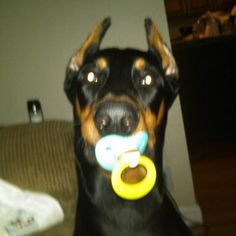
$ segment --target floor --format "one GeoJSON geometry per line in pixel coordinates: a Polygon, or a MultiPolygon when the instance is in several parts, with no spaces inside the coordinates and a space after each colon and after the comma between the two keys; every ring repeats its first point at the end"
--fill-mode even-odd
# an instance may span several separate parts
{"type": "Polygon", "coordinates": [[[222,144],[211,144],[197,149],[193,154],[194,158],[191,159],[191,164],[197,200],[202,210],[205,226],[206,224],[206,230],[204,236],[236,236],[236,145],[222,144]]]}

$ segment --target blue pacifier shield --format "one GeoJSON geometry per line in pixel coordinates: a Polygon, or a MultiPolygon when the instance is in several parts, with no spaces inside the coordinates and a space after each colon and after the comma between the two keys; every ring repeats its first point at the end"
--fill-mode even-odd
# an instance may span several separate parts
{"type": "Polygon", "coordinates": [[[131,150],[137,150],[142,154],[143,154],[146,148],[148,140],[148,135],[145,131],[141,131],[131,136],[123,136],[114,134],[106,136],[100,139],[97,143],[95,147],[95,153],[97,161],[101,167],[108,171],[112,171],[118,160],[118,157],[124,153],[131,150]]]}

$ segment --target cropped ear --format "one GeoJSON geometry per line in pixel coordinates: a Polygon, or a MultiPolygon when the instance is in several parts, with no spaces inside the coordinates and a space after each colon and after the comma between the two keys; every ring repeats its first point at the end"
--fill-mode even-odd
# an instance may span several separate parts
{"type": "Polygon", "coordinates": [[[150,51],[155,54],[160,58],[161,58],[161,64],[167,81],[166,81],[168,92],[168,105],[170,106],[174,100],[179,90],[178,72],[178,68],[176,64],[175,60],[170,50],[164,41],[160,33],[159,32],[157,27],[150,18],[146,18],[145,21],[145,26],[149,50],[150,51]]]}
{"type": "Polygon", "coordinates": [[[166,75],[176,76],[178,79],[178,69],[174,58],[170,50],[167,46],[157,28],[157,27],[150,18],[146,18],[145,21],[145,27],[146,31],[149,50],[160,55],[163,69],[166,75]]]}
{"type": "Polygon", "coordinates": [[[92,53],[96,53],[99,49],[99,47],[104,36],[111,23],[111,21],[109,17],[108,17],[97,23],[91,31],[87,38],[80,48],[71,58],[68,64],[66,72],[66,77],[64,83],[64,89],[70,101],[72,101],[74,93],[73,88],[76,86],[73,86],[75,82],[75,78],[79,70],[85,59],[88,55],[92,53]]]}

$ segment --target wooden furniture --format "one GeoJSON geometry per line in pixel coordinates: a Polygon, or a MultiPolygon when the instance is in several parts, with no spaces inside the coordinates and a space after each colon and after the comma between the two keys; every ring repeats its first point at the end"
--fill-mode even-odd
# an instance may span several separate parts
{"type": "Polygon", "coordinates": [[[180,95],[182,109],[187,138],[190,150],[199,145],[203,146],[210,143],[225,142],[236,142],[236,93],[235,95],[236,81],[235,59],[236,51],[236,34],[199,40],[182,41],[172,45],[174,55],[178,64],[181,84],[180,95]]]}
{"type": "Polygon", "coordinates": [[[202,14],[208,10],[227,10],[231,8],[235,5],[236,5],[236,1],[234,0],[165,0],[165,4],[168,18],[169,17],[184,16],[196,15],[197,14],[202,14]]]}

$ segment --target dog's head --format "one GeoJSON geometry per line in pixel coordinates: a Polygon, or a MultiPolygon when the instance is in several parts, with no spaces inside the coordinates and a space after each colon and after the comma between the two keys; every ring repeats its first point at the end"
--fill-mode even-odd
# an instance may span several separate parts
{"type": "Polygon", "coordinates": [[[148,52],[131,49],[119,50],[121,49],[110,49],[100,50],[99,47],[102,39],[110,24],[110,19],[106,18],[97,24],[92,30],[87,39],[80,48],[70,60],[67,68],[65,84],[64,85],[65,91],[74,108],[75,119],[80,128],[80,134],[83,138],[85,146],[93,147],[100,138],[108,134],[114,133],[124,135],[130,135],[142,131],[146,131],[149,137],[148,144],[148,150],[154,149],[163,134],[159,135],[158,130],[165,125],[167,111],[175,98],[178,90],[178,73],[175,61],[171,53],[151,19],[146,19],[145,23],[148,45],[148,52]]]}

